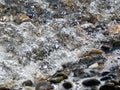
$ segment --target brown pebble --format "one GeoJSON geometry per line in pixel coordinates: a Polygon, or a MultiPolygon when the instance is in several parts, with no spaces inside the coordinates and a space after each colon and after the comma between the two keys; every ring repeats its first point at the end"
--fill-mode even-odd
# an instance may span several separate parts
{"type": "Polygon", "coordinates": [[[0,90],[12,90],[10,89],[5,87],[1,87],[0,90]]]}

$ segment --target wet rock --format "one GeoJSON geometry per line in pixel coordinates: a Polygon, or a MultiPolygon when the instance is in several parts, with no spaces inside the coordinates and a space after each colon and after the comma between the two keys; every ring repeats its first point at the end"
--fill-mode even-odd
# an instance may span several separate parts
{"type": "Polygon", "coordinates": [[[32,86],[33,84],[34,83],[30,80],[26,80],[28,81],[25,81],[21,84],[24,86],[32,86]]]}
{"type": "Polygon", "coordinates": [[[78,63],[80,64],[84,64],[88,66],[87,67],[97,62],[99,66],[97,67],[102,68],[102,66],[100,65],[104,64],[105,59],[106,60],[103,56],[98,54],[93,54],[95,55],[88,56],[84,56],[84,57],[80,59],[78,63]]]}
{"type": "Polygon", "coordinates": [[[82,58],[81,58],[78,63],[83,64],[85,64],[89,66],[89,65],[93,64],[95,60],[92,60],[94,59],[90,56],[86,56],[82,58]]]}
{"type": "Polygon", "coordinates": [[[109,81],[112,83],[114,83],[114,85],[119,85],[119,82],[118,81],[113,79],[114,80],[109,81]]]}
{"type": "Polygon", "coordinates": [[[107,75],[111,77],[114,78],[118,76],[114,73],[111,73],[107,75]]]}
{"type": "Polygon", "coordinates": [[[68,77],[65,73],[58,72],[60,73],[57,73],[54,75],[53,76],[50,80],[50,82],[55,84],[58,83],[59,83],[65,79],[69,78],[68,77]]]}
{"type": "Polygon", "coordinates": [[[90,73],[94,76],[95,75],[99,75],[100,74],[99,71],[92,69],[88,72],[90,73]]]}
{"type": "Polygon", "coordinates": [[[103,77],[99,80],[104,81],[111,80],[113,78],[109,76],[105,76],[103,77]]]}
{"type": "Polygon", "coordinates": [[[102,54],[104,52],[101,50],[97,49],[93,49],[87,53],[89,54],[87,55],[98,54],[102,54]]]}
{"type": "Polygon", "coordinates": [[[120,47],[120,40],[115,40],[114,38],[113,42],[113,46],[116,47],[120,47]]]}
{"type": "Polygon", "coordinates": [[[25,14],[21,14],[23,13],[19,14],[18,14],[15,20],[15,22],[19,23],[30,20],[29,16],[28,16],[25,14]]]}
{"type": "Polygon", "coordinates": [[[65,82],[64,81],[63,86],[65,89],[69,89],[73,87],[73,86],[71,82],[65,82]]]}
{"type": "Polygon", "coordinates": [[[87,68],[94,69],[99,67],[99,64],[97,63],[95,63],[91,65],[87,68]]]}
{"type": "Polygon", "coordinates": [[[109,74],[111,72],[109,71],[105,71],[101,73],[101,76],[105,76],[109,74]]]}
{"type": "Polygon", "coordinates": [[[65,79],[61,76],[59,77],[55,77],[51,79],[50,78],[50,82],[55,84],[58,83],[59,83],[65,79]]]}
{"type": "Polygon", "coordinates": [[[54,90],[54,87],[49,83],[51,82],[46,81],[42,81],[40,82],[36,85],[35,90],[54,90]]]}
{"type": "Polygon", "coordinates": [[[11,90],[11,89],[4,87],[0,87],[0,90],[11,90]]]}
{"type": "Polygon", "coordinates": [[[115,24],[117,25],[112,25],[108,27],[108,30],[114,33],[120,33],[120,24],[115,24]]]}
{"type": "Polygon", "coordinates": [[[83,69],[75,69],[74,71],[73,69],[74,77],[78,77],[82,75],[84,73],[83,69]]]}
{"type": "Polygon", "coordinates": [[[88,57],[92,58],[89,56],[94,55],[100,55],[104,52],[102,50],[98,49],[93,49],[89,51],[82,55],[82,56],[86,57],[84,56],[88,57]]]}
{"type": "Polygon", "coordinates": [[[115,85],[109,84],[104,84],[106,85],[101,86],[99,90],[116,90],[114,86],[115,85]]]}
{"type": "Polygon", "coordinates": [[[105,45],[101,46],[101,49],[105,52],[106,52],[110,51],[111,47],[108,45],[105,45]]]}
{"type": "Polygon", "coordinates": [[[52,77],[56,76],[54,77],[60,77],[61,76],[65,79],[69,78],[68,77],[67,74],[66,74],[63,72],[59,72],[57,73],[52,77]]]}
{"type": "Polygon", "coordinates": [[[98,86],[100,83],[100,81],[96,79],[86,79],[88,80],[84,80],[82,83],[83,85],[87,87],[98,86]]]}
{"type": "Polygon", "coordinates": [[[82,69],[76,69],[72,71],[74,75],[74,77],[85,78],[94,76],[93,75],[93,74],[86,72],[82,69]]]}

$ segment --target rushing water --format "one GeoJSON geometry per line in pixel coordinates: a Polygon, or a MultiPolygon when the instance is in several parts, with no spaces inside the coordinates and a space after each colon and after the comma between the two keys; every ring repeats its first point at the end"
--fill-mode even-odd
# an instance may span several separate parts
{"type": "MultiPolygon", "coordinates": [[[[21,6],[19,7],[23,9],[23,12],[28,13],[31,17],[35,17],[37,18],[32,18],[31,21],[21,22],[23,23],[17,24],[11,19],[3,19],[6,17],[4,16],[9,17],[9,15],[3,15],[2,20],[0,23],[0,84],[14,80],[18,86],[25,80],[29,80],[29,79],[35,82],[35,78],[38,76],[43,76],[47,77],[52,75],[58,70],[62,69],[61,65],[66,63],[69,62],[73,62],[78,61],[81,55],[94,48],[98,48],[98,50],[101,46],[101,45],[100,41],[109,39],[105,36],[101,33],[105,30],[95,30],[95,27],[100,24],[98,23],[101,22],[110,25],[118,22],[116,21],[110,21],[110,17],[116,16],[118,19],[120,16],[119,12],[120,8],[120,0],[90,0],[90,1],[87,8],[88,12],[93,14],[96,15],[99,21],[94,24],[89,22],[76,20],[76,15],[89,17],[89,15],[83,12],[81,8],[83,8],[85,4],[82,4],[77,0],[76,1],[72,0],[71,1],[78,6],[79,6],[80,10],[76,11],[64,10],[66,8],[59,6],[58,10],[60,11],[50,9],[49,4],[57,5],[55,3],[59,4],[58,0],[54,0],[52,3],[52,0],[33,0],[35,1],[31,1],[32,2],[37,2],[39,5],[43,10],[42,15],[41,13],[39,18],[39,15],[38,17],[35,10],[34,12],[34,5],[29,7],[25,6],[21,6]],[[55,12],[61,12],[66,14],[62,17],[64,18],[52,18],[52,14],[55,12]],[[85,29],[89,28],[90,26],[92,31],[93,32],[86,32],[85,29]],[[41,21],[37,24],[33,21],[35,20],[33,19],[41,21]],[[4,20],[8,20],[9,21],[4,21],[4,20]]],[[[107,63],[105,65],[105,69],[110,69],[109,65],[119,64],[117,63],[112,64],[108,61],[113,59],[118,60],[120,53],[118,48],[117,50],[113,51],[112,56],[107,57],[108,59],[107,63]]],[[[7,0],[3,1],[4,0],[0,0],[1,4],[3,4],[7,7],[9,7],[10,6],[6,4],[7,0]]],[[[30,0],[26,0],[25,2],[30,2],[30,1],[30,0]]],[[[10,18],[14,18],[14,14],[13,16],[10,18]]],[[[58,87],[56,87],[56,90],[58,90],[58,87]]],[[[8,2],[13,0],[8,0],[8,2]]],[[[60,1],[65,2],[65,0],[60,1]]],[[[105,29],[106,31],[106,28],[102,28],[105,29]]]]}

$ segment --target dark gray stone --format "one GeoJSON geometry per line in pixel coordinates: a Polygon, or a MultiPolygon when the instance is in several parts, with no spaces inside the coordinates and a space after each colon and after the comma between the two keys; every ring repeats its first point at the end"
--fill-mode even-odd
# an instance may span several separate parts
{"type": "Polygon", "coordinates": [[[65,82],[64,81],[63,86],[65,89],[69,89],[73,87],[73,86],[71,82],[65,82]]]}
{"type": "Polygon", "coordinates": [[[87,87],[98,86],[100,83],[100,81],[96,79],[86,79],[88,80],[84,80],[82,83],[83,85],[87,87]]]}

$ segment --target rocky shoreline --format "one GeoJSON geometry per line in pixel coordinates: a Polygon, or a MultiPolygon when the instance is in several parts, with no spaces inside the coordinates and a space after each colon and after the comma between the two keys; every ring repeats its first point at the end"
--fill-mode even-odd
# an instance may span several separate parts
{"type": "Polygon", "coordinates": [[[120,10],[120,0],[0,0],[0,90],[120,90],[120,10]]]}

